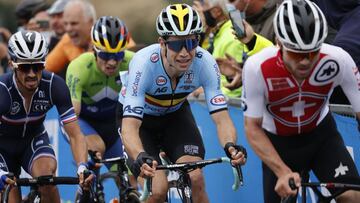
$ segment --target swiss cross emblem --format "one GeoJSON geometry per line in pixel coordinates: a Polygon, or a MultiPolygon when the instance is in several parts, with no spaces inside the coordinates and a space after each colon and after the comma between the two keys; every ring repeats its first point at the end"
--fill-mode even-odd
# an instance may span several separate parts
{"type": "Polygon", "coordinates": [[[322,106],[326,104],[326,96],[314,93],[306,93],[302,92],[300,96],[299,93],[295,93],[287,97],[275,102],[271,103],[267,105],[267,109],[274,119],[283,124],[290,127],[294,127],[298,126],[300,121],[300,125],[306,125],[310,123],[316,119],[320,112],[322,106]]]}

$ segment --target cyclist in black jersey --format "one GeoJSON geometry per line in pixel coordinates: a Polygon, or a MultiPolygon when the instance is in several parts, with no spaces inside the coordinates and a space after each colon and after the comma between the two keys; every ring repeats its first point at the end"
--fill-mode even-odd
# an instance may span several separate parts
{"type": "MultiPolygon", "coordinates": [[[[13,68],[15,72],[0,76],[0,160],[0,188],[6,183],[15,183],[6,178],[7,172],[12,172],[17,177],[20,175],[21,167],[28,173],[34,177],[49,175],[55,175],[57,167],[56,157],[43,123],[47,112],[52,106],[56,106],[65,129],[70,138],[71,148],[78,167],[77,172],[80,178],[80,184],[83,185],[83,173],[87,168],[87,148],[84,136],[81,132],[77,122],[77,118],[71,103],[69,91],[64,81],[59,77],[49,72],[43,70],[45,65],[45,59],[47,52],[47,46],[45,38],[39,33],[34,31],[19,31],[11,36],[9,43],[9,53],[11,60],[10,64],[13,68]]],[[[38,189],[42,195],[42,202],[54,203],[61,201],[56,186],[43,186],[38,189]]],[[[18,190],[12,190],[10,197],[10,202],[20,202],[21,197],[18,190]]],[[[89,183],[91,176],[85,182],[89,183]]]]}

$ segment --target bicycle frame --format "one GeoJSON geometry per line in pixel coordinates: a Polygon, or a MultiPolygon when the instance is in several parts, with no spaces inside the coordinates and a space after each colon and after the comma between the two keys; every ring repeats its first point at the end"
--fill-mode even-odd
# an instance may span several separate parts
{"type": "MultiPolygon", "coordinates": [[[[189,176],[189,172],[193,171],[193,170],[202,168],[208,165],[212,164],[225,162],[230,163],[230,159],[226,157],[220,157],[222,158],[204,160],[193,162],[189,162],[172,164],[168,164],[163,162],[164,165],[157,166],[156,170],[165,170],[176,171],[179,173],[179,177],[178,182],[180,182],[180,187],[177,183],[176,187],[181,191],[183,198],[183,202],[187,202],[192,203],[192,198],[191,181],[189,176]]],[[[243,178],[240,165],[237,167],[233,167],[234,183],[232,188],[235,192],[239,187],[243,185],[243,178]]],[[[152,191],[151,185],[152,179],[145,179],[144,184],[144,189],[143,193],[140,198],[141,201],[145,201],[151,195],[152,191]]]]}
{"type": "MultiPolygon", "coordinates": [[[[55,177],[51,175],[47,176],[41,176],[34,178],[24,178],[16,179],[16,186],[19,187],[24,186],[28,186],[32,187],[35,192],[39,192],[37,191],[38,187],[48,185],[75,185],[79,184],[79,179],[76,177],[55,177]]],[[[7,203],[9,199],[9,195],[13,185],[6,185],[5,189],[2,195],[1,202],[2,203],[7,203]]],[[[41,198],[39,194],[37,201],[39,201],[39,203],[41,198]]]]}
{"type": "Polygon", "coordinates": [[[139,196],[134,188],[132,188],[129,182],[128,174],[128,170],[125,163],[126,162],[126,158],[122,157],[118,157],[100,160],[95,157],[93,153],[89,152],[90,155],[92,159],[95,163],[101,163],[103,164],[108,163],[117,164],[117,171],[115,172],[110,171],[102,174],[100,174],[100,168],[96,168],[91,170],[94,171],[96,176],[95,189],[94,193],[96,198],[100,203],[104,203],[105,201],[105,197],[104,188],[102,184],[102,182],[106,179],[114,179],[114,181],[118,188],[119,201],[122,203],[122,202],[126,202],[128,198],[130,193],[132,193],[135,195],[139,196]]]}

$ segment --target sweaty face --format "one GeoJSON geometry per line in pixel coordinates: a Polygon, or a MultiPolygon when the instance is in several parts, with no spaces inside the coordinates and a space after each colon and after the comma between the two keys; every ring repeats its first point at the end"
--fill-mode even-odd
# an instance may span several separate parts
{"type": "Polygon", "coordinates": [[[310,52],[306,53],[299,53],[290,51],[283,48],[282,49],[282,54],[284,63],[289,72],[300,82],[307,78],[311,73],[312,70],[316,62],[318,61],[319,57],[319,51],[310,52]]]}
{"type": "Polygon", "coordinates": [[[76,46],[80,46],[83,47],[88,45],[90,40],[90,36],[91,28],[93,22],[91,18],[85,14],[82,8],[83,7],[77,7],[73,6],[75,7],[70,7],[65,9],[63,16],[63,20],[65,28],[65,30],[69,35],[72,41],[76,46]]]}
{"type": "Polygon", "coordinates": [[[43,62],[38,64],[12,64],[15,69],[16,78],[20,89],[24,89],[29,92],[35,91],[39,85],[41,78],[43,68],[44,70],[44,66],[43,62]]]}
{"type": "Polygon", "coordinates": [[[198,45],[198,40],[194,34],[190,36],[179,37],[175,37],[171,36],[166,40],[160,38],[160,42],[163,52],[164,50],[165,56],[165,60],[163,60],[166,65],[164,66],[168,66],[170,70],[171,68],[175,69],[175,72],[183,73],[184,72],[189,68],[191,64],[196,52],[196,48],[198,45]]]}

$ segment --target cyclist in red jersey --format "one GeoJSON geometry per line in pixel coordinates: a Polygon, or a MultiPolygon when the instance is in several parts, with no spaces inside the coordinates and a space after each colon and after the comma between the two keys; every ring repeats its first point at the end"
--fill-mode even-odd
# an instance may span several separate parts
{"type": "MultiPolygon", "coordinates": [[[[313,3],[308,0],[287,0],[280,5],[273,20],[275,32],[279,46],[266,48],[246,61],[244,68],[243,78],[244,90],[243,95],[245,122],[245,130],[248,141],[256,153],[262,159],[264,199],[265,202],[280,202],[280,199],[297,194],[289,186],[289,179],[294,179],[297,186],[300,186],[300,173],[312,170],[319,180],[323,182],[333,182],[360,183],[359,175],[353,160],[347,150],[329,110],[328,101],[333,90],[338,84],[342,87],[347,95],[358,118],[360,114],[360,77],[359,72],[353,60],[348,53],[341,48],[323,43],[327,33],[327,22],[321,10],[313,3]]],[[[355,202],[360,199],[360,193],[353,191],[347,191],[338,198],[337,202],[355,202]]],[[[331,194],[337,190],[330,190],[331,194]]]]}

